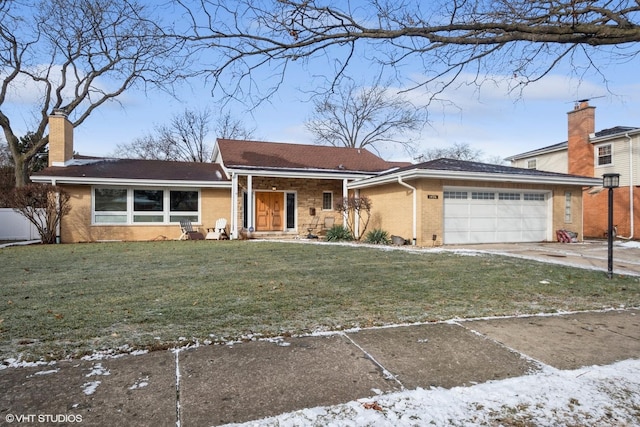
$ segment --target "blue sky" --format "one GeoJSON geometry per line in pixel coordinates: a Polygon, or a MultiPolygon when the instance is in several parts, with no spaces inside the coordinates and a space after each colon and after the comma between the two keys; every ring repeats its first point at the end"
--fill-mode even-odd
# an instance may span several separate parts
{"type": "MultiPolygon", "coordinates": [[[[505,157],[566,140],[566,113],[573,108],[573,101],[588,97],[596,108],[596,130],[620,125],[640,127],[640,82],[636,76],[640,61],[636,58],[624,64],[616,64],[602,56],[602,75],[592,71],[576,78],[576,69],[564,63],[536,83],[529,85],[520,93],[509,93],[510,76],[490,75],[480,89],[462,84],[440,95],[447,103],[429,105],[429,119],[421,133],[412,136],[417,143],[416,155],[430,148],[450,146],[455,143],[465,143],[491,157],[505,157]]],[[[212,97],[211,89],[201,81],[193,81],[179,90],[180,101],[161,93],[126,92],[116,103],[102,105],[75,132],[75,150],[81,154],[101,156],[112,154],[117,144],[127,143],[152,131],[154,126],[166,122],[186,109],[220,108],[219,100],[212,97]]],[[[311,117],[313,107],[304,91],[313,90],[317,80],[331,76],[331,54],[308,61],[297,61],[289,65],[289,73],[278,93],[250,112],[240,105],[230,105],[230,111],[250,128],[255,128],[255,139],[284,142],[313,143],[312,135],[305,130],[304,122],[311,117]]],[[[37,94],[29,94],[27,90],[19,89],[20,93],[3,107],[9,115],[13,109],[20,114],[10,116],[18,133],[28,130],[29,114],[21,112],[37,101],[37,94]]],[[[361,52],[348,72],[372,80],[377,72],[368,62],[357,59],[366,56],[366,52],[361,52]]],[[[409,156],[395,145],[379,147],[382,157],[391,160],[411,160],[409,156]]],[[[406,80],[420,80],[420,64],[405,63],[400,71],[406,80]]],[[[420,88],[406,94],[414,104],[421,105],[428,97],[420,88]]],[[[253,76],[255,83],[267,85],[271,70],[264,69],[253,76]]],[[[458,82],[472,81],[473,77],[462,75],[458,82]]],[[[210,146],[217,136],[210,134],[210,146]]]]}
{"type": "MultiPolygon", "coordinates": [[[[550,74],[538,82],[526,88],[522,94],[509,94],[507,87],[487,83],[479,92],[467,87],[451,91],[444,96],[454,105],[432,105],[429,109],[429,121],[420,134],[414,136],[418,143],[417,152],[433,147],[443,147],[458,143],[466,143],[490,156],[504,157],[566,140],[566,115],[573,107],[573,100],[591,98],[590,104],[596,107],[596,130],[620,125],[640,127],[640,81],[636,78],[637,62],[612,67],[605,69],[607,84],[593,77],[579,80],[557,73],[550,74]]],[[[152,130],[155,124],[163,123],[186,108],[202,108],[216,105],[208,89],[193,84],[182,91],[182,102],[159,93],[148,94],[131,92],[121,99],[122,105],[112,104],[99,109],[75,133],[75,150],[88,155],[107,155],[120,143],[125,143],[152,130]]],[[[256,127],[256,139],[281,142],[312,143],[313,137],[304,129],[304,123],[312,114],[312,104],[297,89],[296,82],[285,86],[267,102],[250,112],[239,106],[232,108],[233,113],[242,119],[248,127],[256,127]]],[[[390,160],[407,160],[410,156],[395,147],[381,147],[381,154],[390,160]]],[[[417,90],[407,94],[417,103],[424,94],[417,90]]],[[[305,74],[301,72],[299,76],[302,81],[305,74]]],[[[216,136],[212,134],[209,138],[214,141],[216,136]]]]}

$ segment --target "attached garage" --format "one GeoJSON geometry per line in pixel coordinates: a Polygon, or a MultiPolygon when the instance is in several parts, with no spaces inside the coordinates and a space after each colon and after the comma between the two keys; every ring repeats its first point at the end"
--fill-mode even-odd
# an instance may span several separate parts
{"type": "Polygon", "coordinates": [[[556,230],[564,229],[576,232],[582,239],[582,193],[590,188],[602,184],[600,179],[580,176],[451,159],[438,159],[392,170],[373,177],[351,182],[347,187],[355,195],[367,196],[371,200],[372,206],[369,229],[379,228],[393,235],[400,236],[416,245],[427,247],[456,244],[536,242],[555,240],[556,230]]]}
{"type": "Polygon", "coordinates": [[[444,206],[444,244],[460,244],[514,242],[531,242],[547,240],[551,238],[550,227],[551,191],[518,191],[511,189],[497,189],[445,187],[443,192],[444,206]]]}

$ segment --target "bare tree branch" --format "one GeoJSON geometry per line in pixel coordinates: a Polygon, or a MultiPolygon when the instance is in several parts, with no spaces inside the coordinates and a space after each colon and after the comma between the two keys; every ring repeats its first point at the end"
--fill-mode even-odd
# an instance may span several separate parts
{"type": "Polygon", "coordinates": [[[179,54],[182,41],[165,37],[167,30],[160,27],[161,22],[151,9],[135,0],[24,0],[19,2],[3,2],[0,6],[0,66],[2,81],[0,92],[0,126],[10,147],[16,168],[16,186],[24,185],[28,180],[25,166],[48,142],[47,126],[48,116],[54,109],[62,109],[68,114],[74,126],[79,126],[98,108],[110,101],[116,101],[126,91],[134,87],[146,88],[153,87],[169,90],[187,64],[179,54]],[[27,152],[21,153],[17,148],[18,137],[10,118],[14,113],[10,97],[25,86],[37,90],[39,97],[34,106],[34,122],[29,125],[35,142],[27,152]]]}
{"type": "MultiPolygon", "coordinates": [[[[212,147],[209,142],[211,132],[212,112],[208,107],[202,110],[194,110],[186,109],[180,114],[174,115],[168,124],[157,125],[153,132],[141,138],[137,138],[130,143],[118,145],[114,153],[115,157],[194,162],[206,162],[211,160],[212,147]]],[[[214,123],[216,133],[215,137],[234,139],[249,139],[254,130],[245,128],[241,120],[234,119],[228,111],[220,115],[214,123]]]]}
{"type": "MultiPolygon", "coordinates": [[[[227,95],[240,98],[254,96],[257,88],[263,87],[262,96],[267,97],[277,91],[285,76],[288,66],[294,61],[306,62],[326,57],[334,67],[334,75],[326,77],[336,85],[356,57],[366,57],[371,63],[397,70],[411,61],[420,63],[423,78],[412,87],[425,87],[435,96],[467,68],[475,72],[479,83],[483,76],[497,70],[514,78],[514,88],[538,80],[556,67],[561,60],[578,55],[577,61],[603,54],[612,61],[624,62],[637,57],[640,38],[640,3],[636,0],[446,0],[425,2],[418,0],[373,0],[334,2],[327,0],[204,0],[193,6],[186,0],[180,2],[189,13],[192,30],[186,37],[193,51],[207,50],[220,54],[203,69],[227,95]],[[258,68],[271,70],[273,79],[254,80],[254,73],[258,68]]],[[[590,60],[588,66],[597,70],[602,65],[590,60]]]]}
{"type": "Polygon", "coordinates": [[[379,145],[383,143],[397,144],[411,154],[413,147],[413,142],[406,134],[420,129],[425,121],[419,111],[401,95],[393,93],[387,85],[380,85],[377,79],[374,86],[362,88],[358,87],[352,82],[344,83],[333,92],[314,100],[314,117],[305,123],[306,128],[315,136],[316,143],[321,144],[354,148],[370,148],[378,152],[379,145]]]}

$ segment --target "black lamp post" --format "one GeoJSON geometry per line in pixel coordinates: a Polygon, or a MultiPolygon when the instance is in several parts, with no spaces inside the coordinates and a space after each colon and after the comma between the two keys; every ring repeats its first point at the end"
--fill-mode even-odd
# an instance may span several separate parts
{"type": "Polygon", "coordinates": [[[603,187],[608,189],[608,230],[607,234],[608,238],[608,271],[607,275],[610,280],[613,276],[613,189],[619,187],[619,180],[620,174],[614,173],[608,173],[603,175],[603,187]]]}

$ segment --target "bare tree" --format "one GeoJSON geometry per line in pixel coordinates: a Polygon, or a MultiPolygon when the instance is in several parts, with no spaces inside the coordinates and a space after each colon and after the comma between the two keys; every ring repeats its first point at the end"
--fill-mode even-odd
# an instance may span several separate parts
{"type": "Polygon", "coordinates": [[[28,164],[48,142],[48,116],[55,108],[66,112],[74,126],[80,126],[93,111],[109,101],[116,101],[126,91],[134,87],[144,88],[155,87],[170,89],[180,67],[179,42],[162,36],[167,32],[159,29],[160,20],[152,16],[153,10],[135,0],[24,0],[14,2],[6,1],[0,2],[0,66],[2,82],[0,89],[0,125],[11,152],[15,168],[16,186],[21,186],[28,182],[28,164]],[[18,93],[23,97],[33,92],[33,122],[25,126],[33,131],[30,136],[33,143],[24,153],[19,150],[19,137],[16,133],[15,121],[21,116],[15,98],[18,93]]]}
{"type": "MultiPolygon", "coordinates": [[[[117,145],[114,155],[118,157],[193,162],[206,162],[210,160],[212,148],[208,143],[212,113],[208,107],[202,110],[195,110],[185,109],[183,113],[173,116],[168,124],[157,125],[152,133],[134,140],[130,143],[117,145]]],[[[228,112],[218,117],[215,122],[216,136],[221,138],[240,139],[246,139],[251,137],[253,131],[244,127],[241,120],[234,119],[228,112]]]]}
{"type": "Polygon", "coordinates": [[[470,161],[481,161],[484,155],[482,150],[473,148],[467,143],[455,143],[450,146],[444,147],[432,148],[425,150],[424,154],[418,156],[416,160],[421,161],[425,161],[434,160],[440,158],[445,158],[470,161]]]}
{"type": "Polygon", "coordinates": [[[248,140],[254,138],[255,128],[247,128],[243,121],[232,116],[230,112],[225,113],[220,115],[216,121],[215,126],[215,134],[217,138],[229,139],[248,140]]]}
{"type": "Polygon", "coordinates": [[[636,0],[605,2],[590,0],[438,0],[426,2],[419,0],[364,0],[360,2],[338,2],[327,0],[288,0],[266,1],[244,0],[208,0],[186,8],[194,31],[188,36],[195,50],[214,49],[222,55],[207,71],[229,96],[245,97],[261,83],[252,74],[259,68],[268,68],[276,77],[266,91],[271,95],[287,78],[286,73],[296,60],[306,66],[315,58],[333,66],[334,74],[328,78],[335,84],[353,62],[364,58],[368,63],[391,67],[395,73],[402,74],[402,66],[411,65],[413,88],[424,87],[432,100],[466,71],[476,76],[475,83],[481,84],[485,76],[495,73],[510,77],[513,88],[521,87],[544,76],[561,63],[568,61],[578,75],[590,69],[598,74],[606,64],[628,62],[638,56],[640,36],[640,3],[636,0]],[[230,86],[224,77],[233,78],[237,84],[230,86]]]}
{"type": "Polygon", "coordinates": [[[501,165],[505,163],[502,157],[495,155],[486,155],[482,150],[473,148],[467,143],[455,143],[446,147],[430,148],[424,151],[425,152],[415,158],[416,161],[421,162],[443,158],[480,162],[501,165]]]}
{"type": "Polygon", "coordinates": [[[306,128],[315,136],[315,142],[319,144],[357,148],[371,148],[378,152],[378,146],[383,143],[390,143],[400,145],[408,152],[412,151],[413,141],[405,135],[411,131],[416,131],[422,127],[424,120],[418,110],[400,94],[394,93],[386,86],[376,84],[370,87],[357,87],[352,81],[348,81],[331,92],[314,100],[314,117],[306,122],[306,128]]]}

